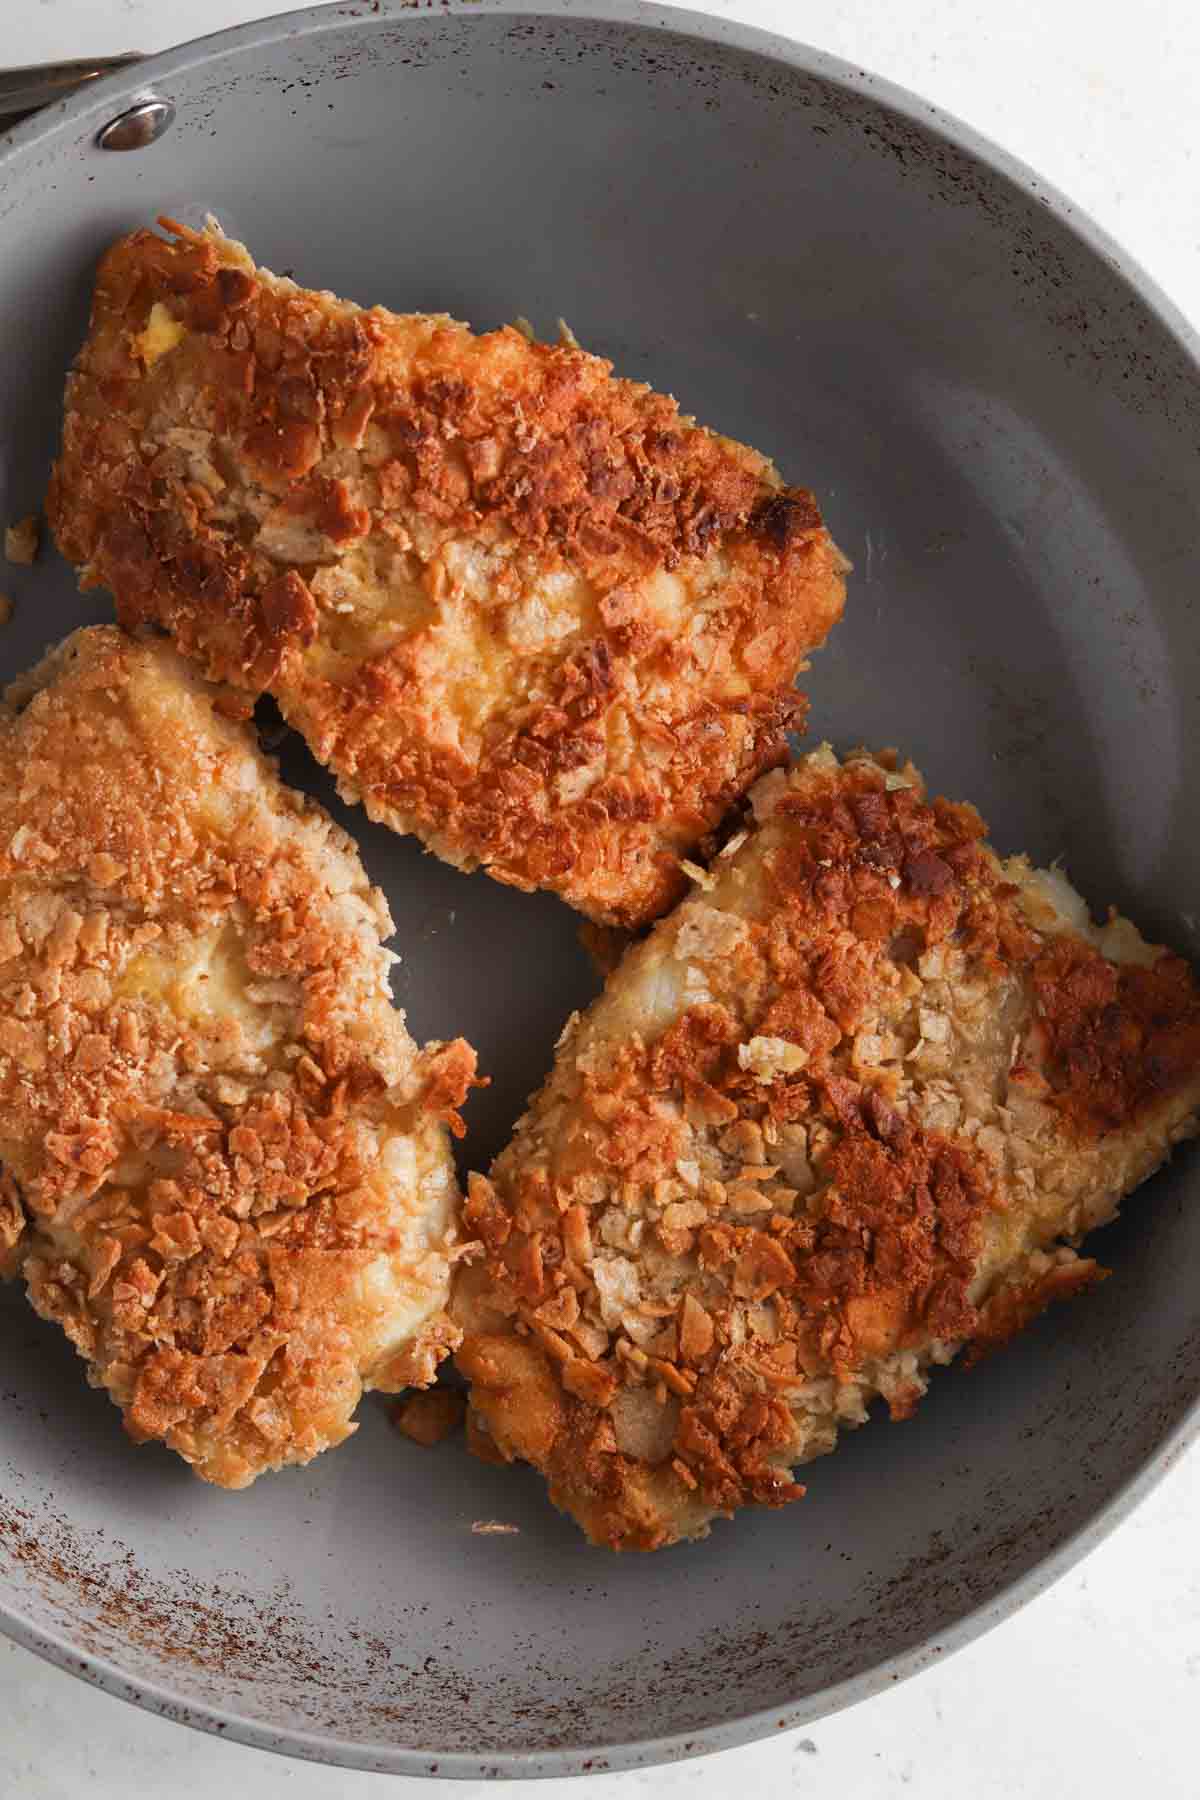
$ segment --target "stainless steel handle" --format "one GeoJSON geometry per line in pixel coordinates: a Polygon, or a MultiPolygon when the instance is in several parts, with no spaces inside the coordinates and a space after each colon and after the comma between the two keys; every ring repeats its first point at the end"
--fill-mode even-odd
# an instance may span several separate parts
{"type": "Polygon", "coordinates": [[[141,60],[141,52],[126,52],[115,56],[76,60],[0,70],[0,131],[47,104],[65,98],[92,80],[141,60]]]}

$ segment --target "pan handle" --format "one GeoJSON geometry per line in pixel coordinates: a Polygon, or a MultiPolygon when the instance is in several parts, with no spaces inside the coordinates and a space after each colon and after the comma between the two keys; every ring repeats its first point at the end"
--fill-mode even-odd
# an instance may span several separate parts
{"type": "Polygon", "coordinates": [[[5,130],[41,107],[65,98],[92,80],[141,60],[141,52],[126,52],[114,56],[68,61],[0,70],[0,131],[5,130]]]}

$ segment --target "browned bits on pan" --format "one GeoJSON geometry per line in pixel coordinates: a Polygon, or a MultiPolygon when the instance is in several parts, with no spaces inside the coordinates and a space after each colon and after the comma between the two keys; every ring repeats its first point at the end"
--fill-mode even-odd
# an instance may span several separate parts
{"type": "Polygon", "coordinates": [[[4,552],[7,560],[14,565],[33,565],[39,546],[39,523],[36,515],[29,515],[6,527],[4,537],[4,552]]]}

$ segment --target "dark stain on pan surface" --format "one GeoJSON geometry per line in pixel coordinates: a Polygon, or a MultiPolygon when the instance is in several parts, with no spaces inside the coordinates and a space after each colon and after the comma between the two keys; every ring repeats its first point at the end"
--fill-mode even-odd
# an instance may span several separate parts
{"type": "MultiPolygon", "coordinates": [[[[42,1510],[10,1505],[0,1517],[0,1556],[21,1571],[81,1652],[151,1679],[182,1673],[193,1704],[230,1707],[267,1726],[280,1707],[302,1731],[351,1736],[361,1745],[419,1742],[445,1756],[468,1743],[481,1755],[525,1749],[534,1722],[539,1750],[571,1750],[579,1743],[581,1718],[605,1721],[603,1740],[615,1746],[647,1735],[653,1721],[669,1716],[675,1733],[695,1733],[693,1754],[711,1745],[704,1737],[727,1713],[731,1690],[756,1710],[785,1708],[789,1725],[824,1711],[820,1693],[853,1676],[865,1657],[924,1645],[923,1657],[939,1654],[938,1637],[1037,1563],[1044,1545],[1078,1526],[1107,1476],[1092,1464],[1110,1438],[1112,1405],[1128,1399],[1128,1376],[1115,1371],[1107,1387],[1078,1403],[1068,1388],[1052,1394],[1045,1414],[1028,1429],[1074,1444],[1070,1479],[1053,1498],[1033,1504],[1018,1482],[999,1479],[955,1529],[930,1531],[925,1549],[886,1574],[867,1573],[850,1616],[813,1605],[781,1619],[758,1620],[751,1609],[667,1656],[655,1639],[632,1636],[625,1653],[557,1701],[562,1665],[537,1639],[512,1632],[505,1661],[464,1675],[460,1652],[480,1633],[480,1607],[469,1602],[454,1617],[454,1644],[439,1641],[447,1622],[428,1632],[420,1609],[396,1605],[388,1632],[342,1619],[316,1617],[282,1582],[267,1594],[195,1578],[184,1568],[152,1576],[117,1530],[85,1535],[50,1503],[42,1510]]],[[[1140,1448],[1153,1444],[1168,1428],[1193,1387],[1200,1333],[1182,1345],[1167,1371],[1137,1371],[1159,1394],[1141,1415],[1140,1448]]],[[[603,1604],[604,1558],[585,1552],[587,1569],[562,1595],[572,1610],[603,1604]]],[[[841,1456],[865,1455],[857,1476],[868,1482],[885,1425],[877,1421],[847,1442],[841,1456]]],[[[1048,1320],[1021,1351],[1036,1368],[1060,1330],[1048,1320]]],[[[809,1535],[803,1503],[786,1518],[787,1535],[798,1550],[809,1535]]],[[[672,1553],[691,1580],[704,1548],[672,1553]]],[[[854,1546],[832,1542],[807,1546],[823,1555],[853,1555],[854,1546]]],[[[949,1374],[937,1384],[928,1404],[935,1407],[949,1374]]],[[[403,1558],[398,1552],[397,1587],[403,1586],[403,1558]]],[[[460,1445],[436,1453],[459,1457],[460,1445]]],[[[19,1391],[5,1401],[21,1407],[19,1391]]]]}

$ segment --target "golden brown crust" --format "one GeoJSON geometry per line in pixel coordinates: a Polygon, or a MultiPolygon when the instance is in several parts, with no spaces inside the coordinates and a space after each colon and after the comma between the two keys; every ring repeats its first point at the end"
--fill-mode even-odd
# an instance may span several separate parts
{"type": "Polygon", "coordinates": [[[1085,1136],[1118,1129],[1160,1103],[1190,1077],[1197,1064],[1198,1040],[1192,971],[1180,957],[1163,955],[1150,966],[1117,967],[1076,942],[1059,940],[1035,960],[1032,973],[1041,1030],[1038,1043],[1044,1076],[1050,1087],[1049,1103],[1059,1110],[1066,1125],[1085,1136]]]}
{"type": "Polygon", "coordinates": [[[32,565],[35,560],[39,546],[39,522],[35,515],[30,515],[5,528],[4,536],[4,553],[7,561],[17,565],[32,565]]]}
{"type": "Polygon", "coordinates": [[[1058,1257],[1043,1253],[1028,1259],[1035,1267],[1022,1266],[1016,1275],[993,1292],[980,1312],[977,1324],[960,1366],[968,1370],[997,1348],[1001,1348],[1056,1301],[1075,1297],[1107,1279],[1109,1273],[1093,1259],[1074,1256],[1058,1257]]]}
{"type": "Polygon", "coordinates": [[[1057,909],[1054,878],[994,857],[973,808],[925,799],[918,775],[886,758],[837,762],[822,751],[759,784],[745,831],[701,875],[696,894],[625,957],[600,1001],[564,1034],[555,1070],[488,1179],[473,1176],[464,1216],[484,1255],[462,1275],[455,1303],[477,1437],[499,1454],[533,1461],[596,1543],[646,1549],[702,1532],[715,1513],[797,1497],[791,1467],[825,1450],[878,1394],[903,1418],[924,1392],[930,1363],[1002,1341],[1056,1295],[1089,1286],[1102,1272],[1067,1249],[1195,1127],[1200,1094],[1200,993],[1186,964],[1143,943],[1123,920],[1097,931],[1057,909]]]}
{"type": "Polygon", "coordinates": [[[548,886],[599,921],[634,926],[664,910],[686,885],[677,862],[784,748],[784,732],[804,714],[793,677],[841,613],[844,565],[806,491],[783,488],[764,457],[683,419],[673,401],[611,374],[610,365],[569,345],[533,345],[511,328],[478,337],[446,318],[367,312],[257,271],[239,245],[168,223],[172,240],[139,231],[111,249],[99,272],[91,330],[69,384],[63,444],[48,509],[62,551],[115,593],[122,622],[162,624],[207,673],[252,695],[268,690],[353,799],[454,862],[522,887],[548,886]]]}
{"type": "Polygon", "coordinates": [[[465,1395],[458,1389],[438,1387],[408,1395],[393,1410],[394,1422],[403,1435],[423,1447],[433,1447],[453,1434],[463,1423],[466,1407],[465,1395]]]}
{"type": "Polygon", "coordinates": [[[131,1436],[164,1440],[209,1480],[241,1487],[263,1469],[301,1461],[348,1435],[361,1389],[427,1378],[458,1337],[443,1311],[455,1249],[455,1182],[443,1123],[471,1085],[474,1057],[462,1042],[418,1053],[387,993],[389,918],[349,842],[320,809],[282,786],[245,727],[221,718],[215,695],[169,649],[102,628],[76,634],[11,694],[0,728],[0,1256],[24,1275],[35,1307],[60,1325],[123,1411],[131,1436]]]}

